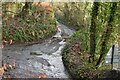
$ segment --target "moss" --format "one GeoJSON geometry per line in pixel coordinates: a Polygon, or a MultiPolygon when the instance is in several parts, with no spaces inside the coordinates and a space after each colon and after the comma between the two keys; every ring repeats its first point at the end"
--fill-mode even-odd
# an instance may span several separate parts
{"type": "Polygon", "coordinates": [[[83,52],[81,54],[77,53],[74,53],[74,51],[72,51],[71,45],[72,45],[74,44],[69,44],[67,45],[66,45],[63,51],[62,58],[64,64],[69,73],[70,73],[71,77],[79,80],[88,80],[93,78],[96,79],[100,78],[107,74],[106,71],[107,70],[111,69],[110,68],[109,64],[108,66],[104,65],[100,67],[97,69],[96,70],[95,63],[89,63],[87,59],[86,60],[86,55],[89,53],[83,52]]]}
{"type": "Polygon", "coordinates": [[[70,50],[70,45],[67,45],[63,51],[62,57],[63,61],[63,62],[65,66],[68,71],[69,74],[70,72],[71,77],[75,79],[76,80],[83,80],[96,79],[103,78],[107,78],[111,77],[111,78],[115,77],[115,78],[119,76],[115,76],[119,74],[120,74],[120,72],[116,73],[118,72],[116,71],[111,70],[111,66],[109,65],[103,65],[99,67],[98,66],[97,70],[94,64],[96,63],[90,63],[85,59],[82,58],[80,54],[74,54],[73,56],[73,52],[72,54],[70,50]],[[115,73],[113,76],[113,72],[115,73]]]}

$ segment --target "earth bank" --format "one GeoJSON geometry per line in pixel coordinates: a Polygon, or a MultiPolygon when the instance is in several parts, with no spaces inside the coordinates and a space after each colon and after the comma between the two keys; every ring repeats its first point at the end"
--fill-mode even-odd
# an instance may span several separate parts
{"type": "Polygon", "coordinates": [[[78,38],[78,34],[76,37],[76,34],[72,34],[74,35],[69,39],[68,38],[67,44],[64,49],[63,51],[62,58],[64,64],[68,71],[72,77],[73,78],[75,78],[79,80],[83,79],[81,80],[96,79],[102,79],[111,78],[120,79],[119,76],[120,75],[120,71],[115,70],[111,70],[111,65],[103,65],[96,69],[97,68],[93,65],[96,63],[89,63],[89,56],[90,56],[88,52],[85,48],[87,47],[83,46],[86,44],[82,43],[81,38],[83,37],[79,36],[78,38]]]}

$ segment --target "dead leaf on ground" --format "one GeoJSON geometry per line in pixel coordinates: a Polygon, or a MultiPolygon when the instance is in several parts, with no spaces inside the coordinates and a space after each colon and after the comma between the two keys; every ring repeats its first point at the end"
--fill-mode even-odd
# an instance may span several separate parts
{"type": "Polygon", "coordinates": [[[47,75],[45,74],[41,74],[40,73],[39,78],[47,78],[47,75]]]}

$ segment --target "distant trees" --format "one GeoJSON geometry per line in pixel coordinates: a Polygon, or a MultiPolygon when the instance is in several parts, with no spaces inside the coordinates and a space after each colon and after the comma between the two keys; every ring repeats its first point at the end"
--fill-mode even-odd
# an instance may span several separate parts
{"type": "Polygon", "coordinates": [[[87,19],[89,14],[88,11],[88,6],[90,8],[89,4],[90,6],[91,4],[79,2],[70,2],[68,3],[58,3],[60,4],[56,3],[54,5],[56,6],[54,6],[56,11],[55,12],[56,17],[59,21],[63,22],[68,25],[73,26],[74,26],[75,29],[78,30],[84,27],[89,24],[88,21],[91,21],[87,19]]]}

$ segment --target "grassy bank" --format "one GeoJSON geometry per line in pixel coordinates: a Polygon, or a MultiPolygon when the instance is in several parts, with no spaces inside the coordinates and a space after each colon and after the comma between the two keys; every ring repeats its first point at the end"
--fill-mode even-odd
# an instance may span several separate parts
{"type": "Polygon", "coordinates": [[[11,39],[13,42],[14,43],[20,43],[33,42],[42,41],[47,38],[52,36],[52,35],[56,33],[57,29],[57,25],[56,21],[54,17],[54,14],[53,9],[50,3],[31,3],[27,4],[32,6],[31,7],[24,9],[23,9],[27,3],[7,3],[3,4],[3,17],[2,26],[3,24],[2,33],[3,41],[5,41],[9,43],[11,39]],[[22,4],[18,7],[14,7],[15,4],[17,6],[18,4],[22,4]],[[21,7],[23,7],[22,10],[23,11],[20,11],[21,7]],[[6,8],[6,6],[7,5],[10,7],[6,8]],[[18,13],[16,10],[19,10],[18,13]],[[23,6],[21,5],[26,4],[23,6]],[[17,9],[14,10],[14,8],[15,8],[17,9]]]}
{"type": "Polygon", "coordinates": [[[88,35],[89,37],[89,33],[86,29],[84,30],[80,30],[75,33],[74,34],[69,40],[68,38],[67,44],[64,49],[63,52],[62,56],[63,62],[68,71],[72,77],[73,78],[75,78],[79,80],[83,80],[96,79],[111,78],[117,78],[120,73],[120,72],[119,72],[115,70],[111,70],[111,65],[104,64],[104,60],[101,64],[101,67],[100,65],[97,69],[95,65],[97,60],[97,57],[96,57],[94,62],[90,63],[89,60],[90,55],[89,52],[89,40],[90,42],[88,35]],[[113,73],[117,75],[115,77],[113,74],[113,73]]]}

